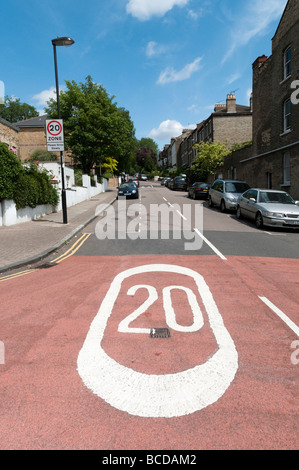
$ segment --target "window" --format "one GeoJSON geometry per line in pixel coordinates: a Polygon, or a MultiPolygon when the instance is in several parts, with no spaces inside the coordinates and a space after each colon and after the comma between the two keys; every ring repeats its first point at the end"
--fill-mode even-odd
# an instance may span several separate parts
{"type": "Polygon", "coordinates": [[[284,55],[284,79],[288,78],[291,74],[291,66],[292,52],[291,47],[288,47],[285,52],[284,55]]]}
{"type": "Polygon", "coordinates": [[[284,180],[283,184],[285,185],[289,185],[290,183],[290,154],[291,153],[287,152],[284,154],[284,158],[283,167],[284,180]]]}
{"type": "Polygon", "coordinates": [[[290,130],[291,128],[291,101],[292,100],[288,99],[284,102],[284,132],[286,132],[290,130]]]}

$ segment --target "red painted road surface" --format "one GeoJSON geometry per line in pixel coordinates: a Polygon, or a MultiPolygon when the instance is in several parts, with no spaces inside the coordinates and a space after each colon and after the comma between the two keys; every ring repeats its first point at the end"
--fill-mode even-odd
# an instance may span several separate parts
{"type": "MultiPolygon", "coordinates": [[[[299,444],[298,421],[299,366],[291,363],[291,345],[298,337],[258,296],[266,297],[298,325],[299,260],[243,258],[231,257],[225,261],[213,256],[163,256],[163,264],[187,267],[203,276],[237,352],[238,360],[236,373],[226,391],[212,404],[186,415],[171,417],[141,417],[112,406],[96,394],[83,381],[77,369],[77,360],[93,321],[116,275],[134,267],[161,263],[160,256],[88,257],[77,256],[49,269],[41,269],[30,274],[0,283],[1,306],[0,339],[5,347],[5,364],[0,365],[0,449],[51,449],[154,450],[247,449],[297,449],[299,444]]],[[[114,363],[147,376],[176,374],[206,363],[219,349],[206,309],[192,279],[179,273],[150,272],[133,276],[124,280],[107,322],[101,346],[114,363]],[[176,288],[171,292],[176,325],[188,328],[181,332],[171,328],[171,338],[153,339],[146,333],[119,332],[119,325],[125,318],[129,324],[123,329],[168,327],[165,315],[162,291],[169,286],[183,286],[196,294],[198,306],[202,315],[203,325],[194,331],[188,331],[194,322],[186,291],[176,288]],[[134,295],[126,294],[131,287],[144,285],[153,287],[158,297],[132,322],[127,317],[150,296],[146,288],[138,288],[134,295]]],[[[151,409],[151,392],[144,396],[143,410],[151,409]]],[[[115,383],[115,395],[119,391],[115,383]]]]}

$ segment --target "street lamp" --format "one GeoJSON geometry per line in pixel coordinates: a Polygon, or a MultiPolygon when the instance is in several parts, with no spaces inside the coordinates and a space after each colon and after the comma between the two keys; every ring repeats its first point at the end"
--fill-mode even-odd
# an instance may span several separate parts
{"type": "MultiPolygon", "coordinates": [[[[58,37],[52,40],[53,47],[54,53],[55,77],[56,81],[57,107],[58,115],[58,119],[60,119],[60,104],[59,89],[58,74],[57,63],[56,46],[71,46],[75,41],[68,37],[58,37]]],[[[64,159],[63,152],[60,150],[61,169],[62,185],[62,192],[61,197],[62,201],[63,219],[63,223],[67,225],[67,213],[66,194],[65,190],[64,171],[64,159]]]]}

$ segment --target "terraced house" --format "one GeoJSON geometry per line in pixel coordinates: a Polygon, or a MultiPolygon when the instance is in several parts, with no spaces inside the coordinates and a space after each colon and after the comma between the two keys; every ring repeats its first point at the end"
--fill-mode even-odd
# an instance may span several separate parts
{"type": "Polygon", "coordinates": [[[289,0],[280,21],[272,41],[272,54],[268,57],[262,55],[256,59],[253,65],[253,84],[252,105],[253,141],[252,146],[237,152],[227,159],[224,168],[220,169],[216,176],[230,177],[233,168],[234,175],[241,179],[245,179],[251,186],[273,189],[283,189],[290,193],[295,199],[299,199],[299,43],[299,0],[289,0]]]}
{"type": "Polygon", "coordinates": [[[194,143],[204,141],[227,141],[229,145],[233,143],[240,143],[252,140],[252,144],[226,158],[225,165],[216,172],[211,178],[234,178],[246,180],[251,186],[287,190],[295,199],[299,200],[299,0],[289,0],[286,6],[276,31],[272,39],[272,53],[269,57],[262,55],[255,60],[252,66],[252,93],[249,106],[236,105],[235,94],[228,94],[226,104],[216,104],[214,111],[209,118],[200,123],[194,131],[181,140],[177,160],[178,166],[190,167],[195,154],[193,147],[194,143]]]}

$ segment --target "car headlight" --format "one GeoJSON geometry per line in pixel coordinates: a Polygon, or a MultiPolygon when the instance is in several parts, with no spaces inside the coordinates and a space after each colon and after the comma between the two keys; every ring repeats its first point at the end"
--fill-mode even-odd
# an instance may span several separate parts
{"type": "Polygon", "coordinates": [[[132,190],[132,193],[135,194],[136,192],[136,190],[132,190]]]}
{"type": "Polygon", "coordinates": [[[284,216],[284,214],[280,213],[272,212],[264,211],[263,216],[264,214],[267,218],[268,217],[283,218],[284,216]]]}
{"type": "Polygon", "coordinates": [[[229,202],[235,203],[236,201],[237,200],[233,197],[225,197],[225,200],[229,202]]]}
{"type": "Polygon", "coordinates": [[[123,194],[123,191],[119,191],[119,194],[123,194]]]}

